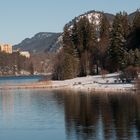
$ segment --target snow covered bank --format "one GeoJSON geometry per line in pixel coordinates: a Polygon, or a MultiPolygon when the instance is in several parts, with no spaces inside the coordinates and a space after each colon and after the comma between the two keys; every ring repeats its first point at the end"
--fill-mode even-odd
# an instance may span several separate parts
{"type": "Polygon", "coordinates": [[[100,76],[102,75],[93,76],[89,76],[76,78],[68,80],[58,81],[46,81],[30,83],[22,84],[2,85],[1,84],[0,89],[36,89],[40,88],[60,90],[73,90],[77,91],[100,92],[121,92],[130,92],[135,90],[134,85],[135,84],[129,83],[131,84],[125,83],[121,83],[121,81],[119,79],[119,74],[117,73],[113,73],[115,74],[109,74],[104,77],[100,76]]]}
{"type": "Polygon", "coordinates": [[[134,84],[130,83],[131,84],[125,83],[121,83],[118,77],[119,77],[119,74],[117,73],[113,73],[115,74],[109,74],[104,77],[100,76],[102,75],[94,76],[89,76],[77,78],[72,79],[68,80],[60,81],[52,81],[52,87],[58,88],[62,88],[75,90],[87,91],[91,91],[106,92],[128,92],[134,89],[134,84]]]}

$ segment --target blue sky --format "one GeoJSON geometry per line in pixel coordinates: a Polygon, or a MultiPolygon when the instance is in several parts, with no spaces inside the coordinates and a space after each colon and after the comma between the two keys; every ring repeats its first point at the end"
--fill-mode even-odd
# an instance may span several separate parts
{"type": "Polygon", "coordinates": [[[35,34],[39,32],[62,32],[64,25],[69,21],[80,14],[84,13],[90,10],[95,10],[113,13],[113,14],[120,11],[126,11],[130,13],[134,11],[139,8],[140,8],[140,0],[0,0],[0,43],[7,43],[14,44],[18,43],[27,37],[31,37],[35,34]]]}

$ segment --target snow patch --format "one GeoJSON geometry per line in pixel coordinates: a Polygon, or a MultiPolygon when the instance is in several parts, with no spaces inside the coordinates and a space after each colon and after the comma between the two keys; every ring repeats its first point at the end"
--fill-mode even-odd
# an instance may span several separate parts
{"type": "Polygon", "coordinates": [[[90,23],[92,23],[97,26],[101,23],[100,22],[102,15],[99,13],[93,12],[95,13],[91,13],[84,15],[80,16],[78,20],[80,20],[82,18],[87,17],[88,18],[90,23]]]}
{"type": "Polygon", "coordinates": [[[104,77],[100,75],[94,76],[89,76],[76,78],[68,80],[60,81],[52,81],[52,86],[55,87],[61,88],[66,87],[72,89],[78,90],[99,91],[112,91],[113,93],[113,91],[117,92],[115,91],[121,91],[119,92],[123,91],[124,92],[130,90],[134,88],[134,84],[130,83],[126,83],[116,82],[119,78],[119,74],[118,73],[114,73],[112,74],[108,74],[104,77]]]}

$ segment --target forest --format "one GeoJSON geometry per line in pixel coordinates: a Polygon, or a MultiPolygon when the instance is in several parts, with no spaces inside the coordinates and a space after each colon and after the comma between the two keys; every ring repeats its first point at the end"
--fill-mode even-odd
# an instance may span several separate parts
{"type": "Polygon", "coordinates": [[[102,14],[100,22],[98,26],[90,22],[88,18],[85,16],[74,22],[72,27],[69,27],[69,25],[65,25],[63,35],[63,47],[56,57],[53,69],[53,79],[58,80],[62,80],[85,76],[90,75],[104,74],[116,72],[120,72],[126,73],[126,76],[130,74],[134,76],[139,72],[140,68],[140,13],[138,10],[132,22],[128,21],[128,14],[125,12],[121,12],[116,14],[114,19],[112,23],[108,20],[104,13],[102,14]]]}
{"type": "Polygon", "coordinates": [[[52,79],[58,80],[62,80],[69,79],[77,77],[81,77],[89,75],[96,75],[100,74],[102,75],[110,73],[118,72],[122,72],[126,76],[136,77],[140,70],[140,12],[139,9],[136,13],[134,18],[130,21],[126,12],[117,13],[111,22],[104,13],[100,11],[100,20],[99,24],[95,24],[96,21],[91,22],[87,16],[83,16],[77,20],[73,20],[72,25],[66,24],[62,35],[62,46],[57,53],[47,53],[45,52],[41,54],[40,53],[32,54],[30,58],[26,58],[22,56],[17,52],[11,54],[7,54],[3,52],[0,52],[0,75],[12,75],[21,74],[21,71],[25,71],[31,74],[40,73],[52,73],[52,79]]]}
{"type": "Polygon", "coordinates": [[[11,54],[6,53],[4,52],[0,52],[0,76],[9,75],[16,75],[21,74],[21,71],[25,71],[30,73],[28,74],[33,74],[34,72],[33,64],[30,59],[25,57],[25,56],[20,55],[19,52],[14,52],[11,54]]]}

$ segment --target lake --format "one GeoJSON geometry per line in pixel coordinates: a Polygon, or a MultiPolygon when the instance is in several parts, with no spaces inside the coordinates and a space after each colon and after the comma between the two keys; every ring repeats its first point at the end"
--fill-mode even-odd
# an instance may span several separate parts
{"type": "Polygon", "coordinates": [[[44,78],[44,76],[42,75],[33,75],[31,76],[12,76],[0,77],[0,85],[5,84],[17,84],[15,85],[19,84],[28,83],[36,82],[44,78]]]}
{"type": "Polygon", "coordinates": [[[0,140],[113,140],[121,139],[124,140],[128,139],[131,140],[138,140],[140,137],[140,95],[132,94],[133,95],[127,94],[94,94],[78,92],[79,93],[69,92],[56,91],[38,90],[1,90],[0,93],[0,140]]]}

